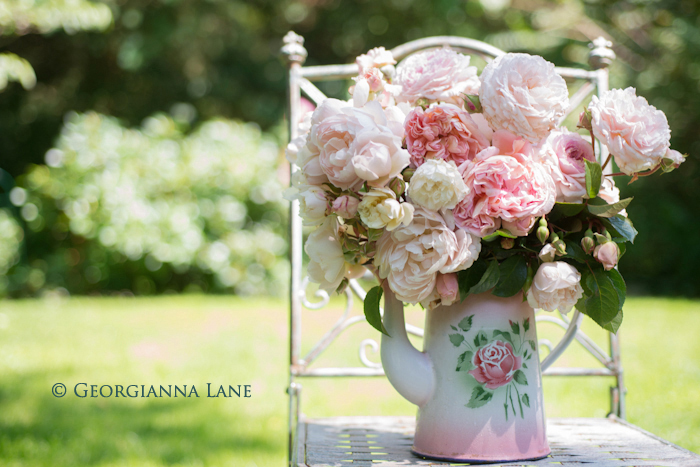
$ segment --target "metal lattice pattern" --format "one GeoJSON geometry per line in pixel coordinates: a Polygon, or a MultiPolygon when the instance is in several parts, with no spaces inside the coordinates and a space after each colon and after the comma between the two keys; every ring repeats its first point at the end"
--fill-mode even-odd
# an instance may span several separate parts
{"type": "MultiPolygon", "coordinates": [[[[700,456],[654,436],[632,425],[615,418],[603,419],[550,419],[547,423],[547,433],[552,453],[549,457],[538,461],[507,463],[508,467],[529,466],[592,466],[605,467],[648,466],[700,466],[700,456]]],[[[370,466],[375,465],[394,466],[471,465],[467,463],[448,463],[421,459],[410,452],[416,420],[409,417],[339,417],[325,419],[309,420],[299,426],[300,436],[298,466],[370,466]]]]}

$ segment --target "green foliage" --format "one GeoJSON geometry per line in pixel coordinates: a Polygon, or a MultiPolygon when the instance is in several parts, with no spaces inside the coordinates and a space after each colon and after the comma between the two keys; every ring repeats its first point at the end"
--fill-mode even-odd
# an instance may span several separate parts
{"type": "Polygon", "coordinates": [[[602,170],[600,164],[591,162],[584,159],[585,167],[585,178],[586,190],[589,198],[593,199],[597,196],[600,189],[601,184],[602,170]]]}
{"type": "Polygon", "coordinates": [[[17,294],[61,287],[74,291],[133,289],[140,293],[182,289],[190,282],[204,290],[231,290],[243,294],[280,293],[286,272],[283,256],[286,250],[282,185],[271,173],[279,155],[278,147],[254,125],[220,119],[204,123],[189,133],[174,120],[163,115],[151,116],[140,129],[126,129],[115,119],[95,113],[70,115],[56,146],[47,153],[47,166],[35,166],[17,182],[27,191],[20,205],[27,225],[28,263],[15,275],[17,294]],[[20,281],[36,269],[43,271],[46,280],[23,288],[20,281]]]}
{"type": "Polygon", "coordinates": [[[71,34],[81,31],[90,30],[104,30],[112,23],[112,13],[108,5],[82,0],[36,0],[32,1],[0,0],[0,30],[3,35],[15,34],[22,35],[32,32],[47,34],[62,29],[71,34]]]}
{"type": "Polygon", "coordinates": [[[7,86],[9,81],[16,81],[20,83],[24,89],[30,89],[34,87],[36,83],[36,77],[33,69],[29,63],[25,60],[12,53],[4,53],[0,55],[0,91],[4,90],[7,86]]]}
{"type": "MultiPolygon", "coordinates": [[[[364,312],[367,322],[373,327],[382,333],[388,336],[389,335],[382,322],[380,307],[383,290],[381,286],[375,286],[367,292],[364,302],[364,312]]],[[[451,340],[452,336],[450,336],[451,340]]]]}

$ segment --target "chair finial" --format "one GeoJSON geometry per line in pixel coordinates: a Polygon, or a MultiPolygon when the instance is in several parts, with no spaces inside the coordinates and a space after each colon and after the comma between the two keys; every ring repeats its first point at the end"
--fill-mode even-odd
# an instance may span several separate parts
{"type": "Polygon", "coordinates": [[[303,45],[305,39],[291,30],[284,36],[283,41],[284,45],[281,49],[281,53],[290,64],[295,63],[303,64],[306,59],[308,54],[303,45]]]}
{"type": "Polygon", "coordinates": [[[616,54],[612,49],[612,42],[601,36],[593,40],[588,46],[592,49],[589,54],[589,64],[594,69],[599,69],[608,67],[616,58],[616,54]]]}

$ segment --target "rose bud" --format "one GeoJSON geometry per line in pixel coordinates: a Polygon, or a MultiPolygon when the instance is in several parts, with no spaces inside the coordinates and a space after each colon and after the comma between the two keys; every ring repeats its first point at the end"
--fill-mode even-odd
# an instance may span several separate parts
{"type": "Polygon", "coordinates": [[[588,229],[585,234],[581,241],[582,248],[586,254],[591,254],[595,247],[595,242],[592,230],[588,229]]]}
{"type": "Polygon", "coordinates": [[[566,255],[566,246],[563,240],[562,240],[558,238],[556,240],[552,242],[552,245],[556,251],[556,255],[558,256],[562,256],[566,255]]]}
{"type": "Polygon", "coordinates": [[[401,178],[397,177],[396,177],[391,180],[389,184],[389,188],[399,197],[406,191],[406,183],[401,178]]]}
{"type": "Polygon", "coordinates": [[[591,112],[587,109],[584,109],[581,113],[579,117],[579,121],[577,125],[577,128],[585,129],[591,131],[592,131],[592,126],[591,122],[592,118],[591,112]]]}
{"type": "Polygon", "coordinates": [[[538,240],[543,244],[545,243],[550,234],[549,230],[547,228],[547,222],[544,218],[541,218],[539,222],[539,226],[536,233],[538,240]]]}
{"type": "Polygon", "coordinates": [[[515,243],[514,239],[510,238],[502,238],[501,241],[501,247],[504,249],[508,250],[513,248],[515,243]]]}
{"type": "Polygon", "coordinates": [[[404,170],[403,170],[402,174],[404,181],[409,182],[410,182],[411,179],[416,170],[417,169],[407,168],[404,170]]]}
{"type": "Polygon", "coordinates": [[[359,202],[357,198],[350,196],[344,195],[339,197],[333,202],[332,207],[332,211],[339,216],[345,219],[350,219],[354,217],[357,213],[359,202]]]}
{"type": "Polygon", "coordinates": [[[595,247],[594,254],[594,258],[603,265],[605,270],[608,271],[614,268],[617,264],[619,257],[620,251],[618,245],[614,242],[611,241],[595,247]]]}
{"type": "Polygon", "coordinates": [[[437,290],[440,296],[442,305],[448,306],[455,302],[459,294],[459,288],[457,276],[455,273],[449,273],[447,274],[438,274],[437,277],[436,284],[437,290]]]}
{"type": "Polygon", "coordinates": [[[552,244],[546,244],[541,250],[538,255],[539,259],[543,262],[551,262],[555,260],[556,251],[552,244]]]}
{"type": "Polygon", "coordinates": [[[664,173],[667,173],[672,171],[680,166],[680,164],[684,162],[687,156],[682,154],[676,150],[668,149],[661,163],[661,167],[664,173]]]}

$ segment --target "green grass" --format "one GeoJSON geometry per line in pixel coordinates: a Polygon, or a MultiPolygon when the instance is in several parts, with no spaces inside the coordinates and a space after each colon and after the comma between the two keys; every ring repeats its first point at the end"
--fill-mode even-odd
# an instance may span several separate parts
{"type": "MultiPolygon", "coordinates": [[[[226,297],[183,296],[146,299],[85,298],[56,301],[5,301],[0,309],[0,457],[2,466],[271,466],[284,464],[286,444],[286,402],[287,316],[284,301],[239,299],[226,297]],[[195,385],[200,398],[77,398],[72,388],[80,382],[99,385],[195,385]],[[206,398],[206,386],[252,384],[252,398],[206,398]],[[58,399],[51,394],[52,385],[60,382],[68,387],[68,395],[58,399]]],[[[700,326],[700,302],[659,299],[629,299],[621,339],[628,395],[628,418],[632,422],[690,450],[700,451],[700,341],[696,336],[700,326]]],[[[309,416],[360,414],[414,414],[414,407],[401,399],[384,379],[303,380],[303,411],[309,416]]],[[[610,378],[549,378],[544,381],[547,416],[606,416],[610,378]]],[[[364,337],[377,337],[376,332],[357,325],[337,343],[351,348],[330,348],[318,364],[357,363],[357,342],[364,337]]],[[[332,303],[332,310],[305,312],[305,334],[317,337],[340,316],[339,302],[332,303]]],[[[575,346],[565,356],[564,364],[595,364],[575,346]]],[[[604,341],[604,335],[587,322],[585,329],[599,341],[604,341]]],[[[541,327],[541,334],[554,340],[558,337],[556,332],[541,327]]],[[[408,319],[419,323],[422,312],[410,311],[408,319]]]]}

